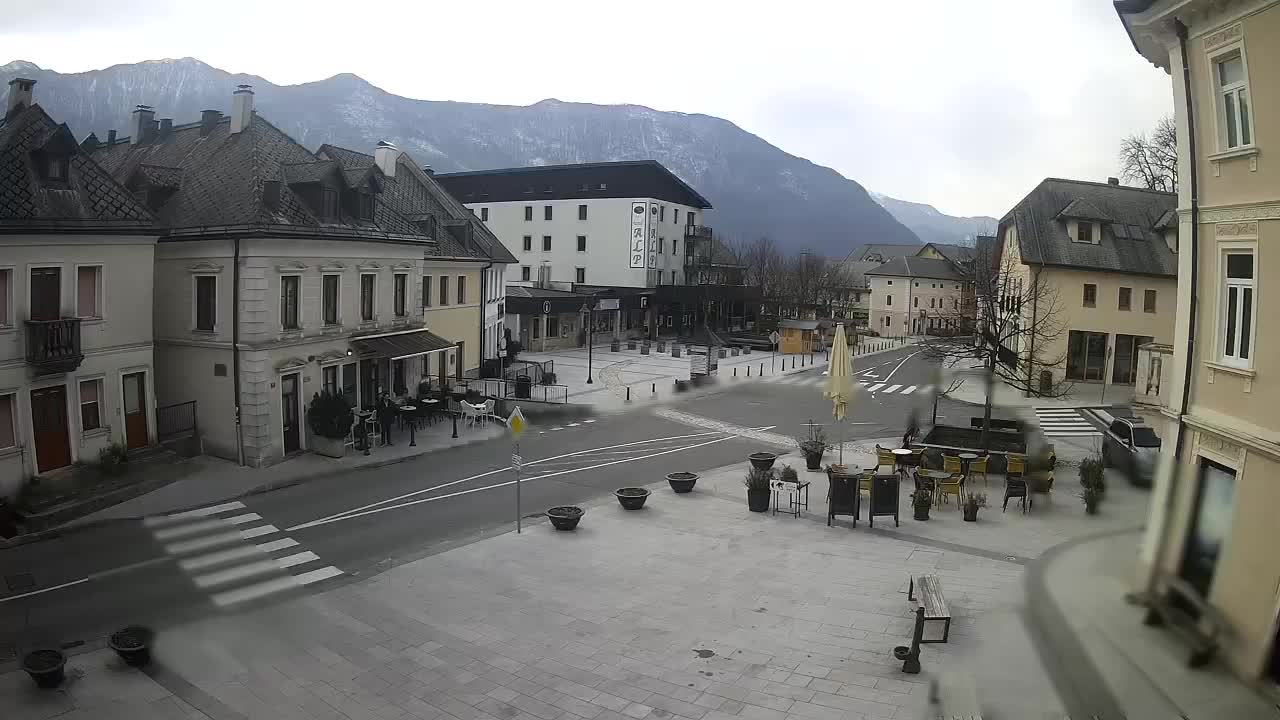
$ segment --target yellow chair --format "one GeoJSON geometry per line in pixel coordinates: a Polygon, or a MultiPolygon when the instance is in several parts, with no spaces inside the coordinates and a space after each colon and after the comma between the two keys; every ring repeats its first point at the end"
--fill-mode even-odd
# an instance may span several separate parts
{"type": "Polygon", "coordinates": [[[888,466],[892,472],[896,468],[896,457],[891,450],[876,445],[877,469],[881,466],[888,466]]]}
{"type": "Polygon", "coordinates": [[[1006,475],[1010,477],[1020,477],[1026,474],[1026,459],[1024,454],[1010,453],[1007,456],[1007,468],[1006,475]]]}
{"type": "Polygon", "coordinates": [[[865,492],[869,495],[871,491],[872,483],[873,471],[867,470],[860,474],[858,488],[859,492],[865,492]]]}
{"type": "Polygon", "coordinates": [[[955,475],[962,475],[962,464],[960,458],[955,456],[944,455],[944,462],[943,471],[955,475]]]}
{"type": "Polygon", "coordinates": [[[984,487],[988,486],[988,457],[984,457],[970,461],[969,468],[969,480],[972,481],[976,475],[981,475],[984,482],[984,487]]]}
{"type": "Polygon", "coordinates": [[[957,502],[956,506],[959,510],[961,506],[961,475],[956,474],[945,480],[937,482],[938,503],[940,504],[946,500],[947,496],[952,495],[956,496],[957,502]]]}

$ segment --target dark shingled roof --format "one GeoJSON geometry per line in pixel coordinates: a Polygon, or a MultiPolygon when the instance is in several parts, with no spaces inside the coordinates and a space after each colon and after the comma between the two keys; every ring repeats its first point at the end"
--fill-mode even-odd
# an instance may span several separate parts
{"type": "Polygon", "coordinates": [[[641,160],[511,168],[439,174],[434,176],[457,197],[465,203],[472,203],[604,198],[652,198],[705,209],[712,207],[709,201],[659,162],[652,160],[641,160]]]}
{"type": "Polygon", "coordinates": [[[973,260],[975,256],[975,249],[971,247],[952,244],[936,243],[930,243],[927,245],[932,247],[949,260],[955,263],[962,265],[973,260]]]}
{"type": "Polygon", "coordinates": [[[869,261],[886,262],[896,258],[915,255],[924,246],[920,245],[894,244],[871,244],[863,247],[862,251],[855,256],[847,259],[859,261],[869,261]]]}
{"type": "Polygon", "coordinates": [[[864,274],[878,276],[913,277],[952,280],[965,280],[965,277],[950,260],[915,257],[901,257],[885,263],[864,274]]]}
{"type": "Polygon", "coordinates": [[[66,125],[59,125],[36,103],[16,113],[0,124],[0,231],[29,231],[44,228],[64,228],[77,231],[92,229],[140,232],[152,232],[155,222],[153,215],[108,173],[79,148],[66,125]],[[43,174],[33,163],[43,149],[55,149],[69,154],[68,179],[64,182],[41,181],[43,174]]]}
{"type": "Polygon", "coordinates": [[[1176,194],[1131,187],[1052,178],[1047,178],[1000,220],[1001,229],[1015,223],[1023,263],[1090,269],[1132,274],[1177,277],[1177,258],[1156,228],[1177,205],[1176,194]],[[1073,206],[1077,212],[1086,205],[1107,218],[1097,245],[1073,242],[1067,234],[1064,210],[1073,206]]]}
{"type": "Polygon", "coordinates": [[[867,282],[865,276],[866,273],[878,267],[881,263],[870,261],[858,261],[848,260],[839,264],[839,269],[846,277],[848,281],[847,286],[853,288],[867,287],[867,282]]]}

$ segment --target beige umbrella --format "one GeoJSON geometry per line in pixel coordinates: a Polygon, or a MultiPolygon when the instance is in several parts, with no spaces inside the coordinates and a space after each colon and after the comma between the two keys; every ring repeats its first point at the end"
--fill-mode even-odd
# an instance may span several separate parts
{"type": "MultiPolygon", "coordinates": [[[[823,394],[833,402],[833,417],[838,421],[843,421],[846,417],[849,403],[852,399],[856,386],[853,381],[851,359],[843,324],[839,323],[836,328],[830,351],[826,385],[823,394]]],[[[840,464],[843,464],[843,445],[844,435],[843,430],[840,434],[840,464]]]]}

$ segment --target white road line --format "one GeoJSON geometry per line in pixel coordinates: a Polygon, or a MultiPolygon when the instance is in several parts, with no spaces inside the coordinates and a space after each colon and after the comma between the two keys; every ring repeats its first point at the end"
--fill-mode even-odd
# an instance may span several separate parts
{"type": "Polygon", "coordinates": [[[254,521],[262,519],[261,516],[255,513],[248,513],[225,519],[225,522],[235,525],[242,525],[254,521]]]}
{"type": "Polygon", "coordinates": [[[263,552],[273,552],[298,545],[297,541],[286,537],[276,540],[254,546],[263,552]]]}
{"type": "Polygon", "coordinates": [[[171,555],[180,555],[202,551],[241,541],[241,532],[232,531],[210,535],[195,539],[167,544],[164,548],[165,552],[171,555]]]}
{"type": "Polygon", "coordinates": [[[265,597],[273,594],[308,585],[344,574],[337,567],[329,566],[295,576],[288,575],[248,586],[212,595],[211,599],[217,606],[224,607],[265,597]]]}
{"type": "Polygon", "coordinates": [[[152,533],[157,540],[162,542],[227,528],[226,524],[223,520],[211,519],[156,530],[152,533]]]}
{"type": "Polygon", "coordinates": [[[885,387],[885,384],[879,383],[868,388],[868,391],[873,393],[877,391],[881,388],[885,387]]]}
{"type": "Polygon", "coordinates": [[[906,362],[919,353],[919,351],[910,354],[903,358],[898,364],[884,379],[887,382],[891,380],[893,376],[902,366],[906,362]]]}
{"type": "Polygon", "coordinates": [[[176,523],[185,520],[198,518],[223,512],[246,508],[242,502],[234,501],[228,503],[160,516],[154,516],[143,518],[144,527],[156,527],[176,523]]]}
{"type": "Polygon", "coordinates": [[[79,579],[58,585],[40,589],[16,595],[0,598],[0,603],[6,602],[40,594],[80,584],[89,581],[89,577],[79,579]]]}
{"type": "Polygon", "coordinates": [[[236,566],[223,570],[217,571],[194,577],[193,581],[198,588],[205,589],[214,588],[234,582],[238,582],[264,575],[278,573],[280,569],[276,562],[269,558],[263,560],[236,566]]]}
{"type": "Polygon", "coordinates": [[[242,538],[247,540],[277,532],[280,530],[275,526],[269,524],[252,528],[248,530],[240,531],[239,534],[242,538]]]}
{"type": "Polygon", "coordinates": [[[321,568],[304,573],[295,577],[299,584],[304,586],[343,574],[338,568],[331,566],[321,568]]]}
{"type": "Polygon", "coordinates": [[[230,549],[197,556],[179,561],[178,566],[185,571],[190,572],[209,568],[252,557],[262,557],[262,552],[258,546],[252,545],[243,545],[230,549]]]}
{"type": "Polygon", "coordinates": [[[582,422],[590,424],[590,423],[594,423],[597,421],[594,419],[587,419],[582,422]]]}
{"type": "Polygon", "coordinates": [[[275,561],[280,568],[286,569],[307,563],[319,560],[319,558],[315,553],[308,551],[304,551],[289,556],[276,559],[275,561]]]}
{"type": "Polygon", "coordinates": [[[884,389],[884,393],[894,393],[903,386],[896,384],[884,389]]]}
{"type": "Polygon", "coordinates": [[[926,385],[919,388],[920,392],[925,393],[931,393],[935,388],[931,385],[926,385]]]}
{"type": "Polygon", "coordinates": [[[914,385],[912,385],[907,387],[903,390],[901,394],[907,395],[913,393],[918,387],[914,385]]]}

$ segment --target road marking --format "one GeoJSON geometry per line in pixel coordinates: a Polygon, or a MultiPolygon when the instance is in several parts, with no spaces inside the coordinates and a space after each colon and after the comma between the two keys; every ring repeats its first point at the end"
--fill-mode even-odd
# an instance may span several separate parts
{"type": "Polygon", "coordinates": [[[39,589],[16,595],[0,598],[0,603],[6,602],[40,594],[57,590],[87,582],[91,579],[88,577],[68,582],[55,586],[39,589]]]}
{"type": "Polygon", "coordinates": [[[225,522],[216,519],[195,522],[156,530],[153,534],[156,540],[163,542],[225,528],[225,522]]]}
{"type": "Polygon", "coordinates": [[[216,605],[223,607],[265,597],[275,593],[304,586],[343,574],[341,570],[334,567],[330,566],[312,571],[297,576],[289,575],[233,590],[227,591],[213,595],[211,599],[216,605]]]}
{"type": "Polygon", "coordinates": [[[901,394],[907,395],[912,393],[918,388],[914,384],[904,389],[901,394]]]}
{"type": "Polygon", "coordinates": [[[893,393],[903,386],[896,384],[885,389],[883,392],[888,393],[893,393]]]}
{"type": "Polygon", "coordinates": [[[891,380],[894,375],[902,366],[902,365],[920,352],[918,351],[908,355],[902,359],[894,369],[883,379],[887,382],[891,380]]]}
{"type": "Polygon", "coordinates": [[[279,529],[273,525],[266,525],[260,526],[244,531],[240,531],[239,535],[246,540],[271,534],[279,531],[279,529]]]}
{"type": "Polygon", "coordinates": [[[151,516],[143,519],[143,527],[157,527],[196,518],[204,517],[226,511],[245,508],[244,504],[238,501],[233,501],[228,503],[159,516],[151,516]]]}
{"type": "Polygon", "coordinates": [[[881,388],[885,387],[884,383],[879,383],[868,388],[868,392],[877,392],[881,388]]]}

